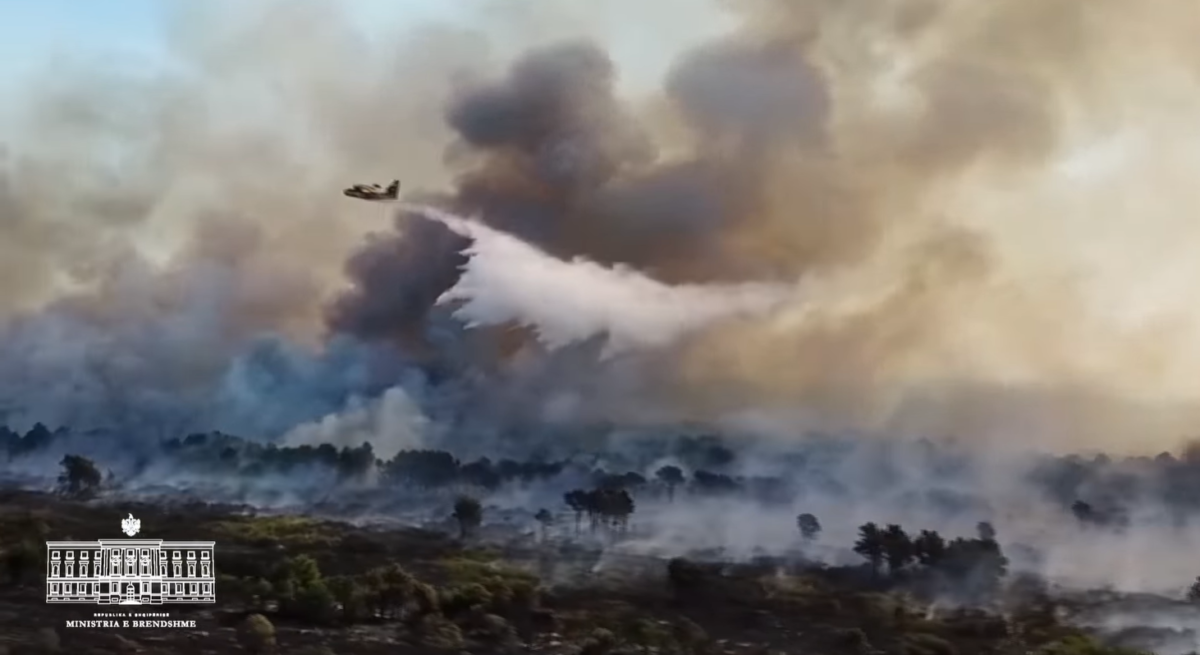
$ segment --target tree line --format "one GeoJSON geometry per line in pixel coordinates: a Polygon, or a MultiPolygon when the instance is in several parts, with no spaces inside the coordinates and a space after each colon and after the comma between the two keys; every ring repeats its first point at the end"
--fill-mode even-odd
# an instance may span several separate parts
{"type": "MultiPolygon", "coordinates": [[[[736,476],[727,472],[737,455],[714,437],[665,438],[653,445],[635,444],[640,459],[621,465],[622,456],[612,455],[608,470],[594,464],[595,458],[583,455],[555,460],[540,458],[461,461],[450,451],[435,449],[405,450],[386,460],[378,457],[371,443],[339,448],[330,444],[294,446],[261,443],[216,431],[165,440],[133,457],[133,474],[152,465],[172,465],[189,472],[260,478],[268,474],[290,475],[301,469],[314,467],[331,471],[338,482],[356,483],[377,477],[384,486],[430,491],[489,492],[508,485],[537,483],[565,475],[589,480],[593,486],[605,486],[605,479],[616,477],[631,494],[661,493],[671,501],[679,489],[696,496],[738,496],[766,504],[785,505],[806,491],[836,497],[852,491],[815,463],[834,456],[823,446],[799,446],[797,453],[779,458],[795,473],[771,476],[736,476]],[[662,467],[650,474],[644,461],[676,460],[680,465],[662,467]]],[[[1120,530],[1128,524],[1128,499],[1157,500],[1178,513],[1200,511],[1200,444],[1192,444],[1178,456],[1166,452],[1154,457],[1133,457],[1116,460],[1103,455],[1090,458],[1072,456],[1046,458],[1027,472],[1028,481],[1087,527],[1120,530]]],[[[73,433],[37,424],[23,435],[0,425],[0,451],[9,461],[44,450],[73,433]]],[[[949,490],[932,490],[913,502],[928,502],[948,513],[969,512],[978,499],[949,490]]],[[[951,474],[965,465],[946,454],[938,459],[936,447],[929,446],[931,465],[951,474]]],[[[880,471],[879,480],[887,480],[887,471],[880,471]]]]}
{"type": "MultiPolygon", "coordinates": [[[[923,529],[911,534],[898,524],[879,525],[870,521],[860,526],[852,550],[863,558],[873,578],[942,592],[953,591],[971,599],[987,598],[996,591],[1007,574],[1009,561],[1000,547],[994,526],[988,522],[978,522],[975,537],[946,539],[936,531],[923,529]]],[[[603,529],[615,534],[626,531],[638,504],[626,486],[634,482],[628,476],[611,476],[604,477],[592,489],[574,489],[563,494],[563,505],[574,514],[575,534],[581,532],[584,517],[592,532],[603,529]]],[[[62,493],[73,496],[90,495],[103,484],[104,478],[92,460],[76,455],[63,457],[59,482],[62,493]]],[[[459,525],[460,538],[467,539],[473,536],[484,521],[484,508],[479,499],[463,494],[455,501],[452,517],[459,525]]],[[[12,549],[7,554],[9,571],[19,572],[36,567],[39,551],[33,543],[27,548],[12,549]]],[[[801,513],[794,519],[801,541],[810,545],[820,538],[822,524],[813,513],[801,513]]],[[[677,484],[684,478],[679,467],[665,466],[656,473],[656,478],[666,483],[677,484]]],[[[554,523],[554,513],[544,507],[533,513],[545,539],[547,529],[554,523]]],[[[1200,577],[1187,591],[1188,600],[1200,603],[1200,577]]],[[[41,534],[35,525],[30,532],[41,534]]]]}

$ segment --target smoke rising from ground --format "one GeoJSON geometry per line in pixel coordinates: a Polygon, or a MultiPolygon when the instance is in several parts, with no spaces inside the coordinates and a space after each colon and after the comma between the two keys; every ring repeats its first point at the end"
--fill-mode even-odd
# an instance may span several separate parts
{"type": "MultiPolygon", "coordinates": [[[[1053,571],[1090,583],[1117,570],[1129,587],[1162,587],[1182,574],[1182,549],[1162,554],[1174,528],[1155,518],[1144,531],[1077,548],[1078,538],[1039,533],[1062,517],[1022,495],[1022,467],[995,453],[1037,447],[1156,451],[1171,448],[1199,423],[1193,374],[1200,359],[1192,220],[1200,95],[1194,88],[1200,9],[1167,0],[1012,0],[997,4],[920,0],[766,0],[725,7],[556,4],[535,17],[509,6],[497,26],[420,26],[379,41],[358,35],[336,2],[306,1],[238,6],[190,5],[175,43],[179,66],[155,73],[80,66],[40,78],[17,103],[0,177],[0,406],[16,430],[41,422],[122,434],[127,443],[214,429],[292,444],[373,442],[380,457],[424,444],[452,447],[464,457],[625,449],[636,430],[687,426],[794,441],[812,430],[889,437],[957,437],[981,453],[976,476],[954,483],[992,498],[1000,531],[1047,546],[1053,571]],[[630,85],[612,56],[605,18],[681,29],[719,16],[731,31],[675,54],[651,92],[630,85]],[[423,212],[344,199],[342,186],[397,177],[423,212]],[[1105,557],[1128,546],[1164,565],[1135,575],[1105,557]]],[[[786,530],[790,508],[711,531],[748,550],[786,530]]],[[[827,495],[821,514],[850,509],[843,533],[879,501],[827,495]]],[[[695,541],[697,523],[682,512],[663,518],[664,540],[695,541]]],[[[849,487],[875,480],[866,464],[840,472],[849,487]]],[[[918,505],[912,519],[936,528],[943,515],[918,505]]]]}

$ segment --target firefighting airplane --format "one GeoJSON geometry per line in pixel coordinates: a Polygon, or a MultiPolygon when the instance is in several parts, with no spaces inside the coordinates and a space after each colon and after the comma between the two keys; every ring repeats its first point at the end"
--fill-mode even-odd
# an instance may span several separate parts
{"type": "Polygon", "coordinates": [[[400,186],[399,180],[393,180],[385,189],[377,184],[358,184],[345,189],[344,188],[343,195],[353,198],[370,201],[393,201],[397,199],[400,186]]]}

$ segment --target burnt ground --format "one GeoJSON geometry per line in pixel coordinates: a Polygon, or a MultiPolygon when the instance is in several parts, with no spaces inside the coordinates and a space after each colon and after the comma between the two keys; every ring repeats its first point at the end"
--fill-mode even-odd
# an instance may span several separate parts
{"type": "Polygon", "coordinates": [[[1077,629],[1060,623],[1064,605],[1040,594],[1005,600],[1004,618],[975,611],[937,612],[908,595],[874,588],[853,571],[807,570],[774,563],[698,569],[693,579],[670,582],[665,562],[632,559],[608,563],[603,574],[591,574],[599,554],[575,547],[527,542],[502,546],[464,543],[449,534],[408,528],[360,526],[305,517],[248,515],[242,508],[205,505],[79,502],[45,494],[11,491],[0,493],[0,545],[6,553],[0,600],[0,653],[158,653],[213,654],[269,649],[271,640],[244,634],[247,615],[263,613],[274,627],[277,653],[529,653],[602,655],[606,653],[823,654],[895,653],[900,655],[1126,653],[1101,647],[1077,629]],[[16,576],[10,555],[32,539],[44,553],[44,540],[120,538],[120,519],[130,512],[142,521],[141,539],[216,540],[217,604],[148,607],[143,611],[168,612],[171,620],[195,620],[196,628],[65,628],[66,621],[92,619],[95,612],[138,612],[139,607],[50,606],[45,603],[43,567],[16,576]],[[326,612],[315,618],[280,611],[279,603],[246,590],[249,580],[270,579],[280,562],[305,554],[314,559],[323,577],[363,578],[370,571],[397,564],[439,598],[439,608],[417,611],[411,602],[385,620],[378,612],[352,620],[326,612]],[[521,592],[537,586],[536,595],[521,592]]]}

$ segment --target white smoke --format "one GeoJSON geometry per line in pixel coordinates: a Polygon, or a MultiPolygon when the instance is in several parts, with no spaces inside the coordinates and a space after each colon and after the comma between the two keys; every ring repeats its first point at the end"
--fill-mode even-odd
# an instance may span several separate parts
{"type": "Polygon", "coordinates": [[[457,284],[439,297],[439,304],[461,302],[453,314],[471,328],[514,323],[533,328],[543,345],[554,349],[601,334],[608,335],[607,353],[666,346],[688,333],[724,319],[767,313],[785,304],[795,292],[787,285],[760,283],[729,285],[666,285],[626,266],[607,267],[580,257],[564,262],[516,237],[441,210],[424,206],[412,206],[407,209],[473,239],[466,253],[468,261],[457,284]]]}
{"type": "Polygon", "coordinates": [[[419,448],[429,436],[432,422],[405,388],[399,386],[388,389],[380,398],[366,401],[359,397],[352,398],[341,412],[330,414],[320,420],[296,426],[283,437],[282,442],[289,446],[332,444],[337,447],[357,447],[366,442],[370,441],[378,457],[389,460],[401,450],[419,448]]]}

